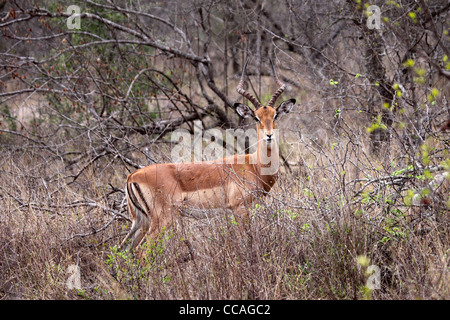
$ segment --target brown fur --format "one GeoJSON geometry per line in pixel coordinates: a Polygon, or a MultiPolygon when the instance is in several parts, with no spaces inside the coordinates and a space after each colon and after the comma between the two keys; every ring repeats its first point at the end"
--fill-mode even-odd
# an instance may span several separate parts
{"type": "MultiPolygon", "coordinates": [[[[178,163],[156,164],[148,166],[129,175],[127,179],[126,194],[129,210],[132,220],[132,227],[122,244],[122,248],[136,248],[148,233],[151,240],[155,240],[164,228],[168,228],[182,215],[185,208],[193,208],[197,210],[218,209],[225,211],[232,211],[242,227],[247,224],[249,220],[248,206],[260,197],[266,195],[277,181],[279,164],[278,147],[274,134],[275,125],[274,121],[275,117],[290,111],[296,99],[285,101],[276,109],[271,106],[286,87],[276,78],[277,83],[283,85],[276,92],[271,100],[271,105],[261,106],[254,111],[247,106],[235,103],[236,111],[244,118],[252,117],[258,121],[257,128],[257,149],[255,153],[247,155],[237,155],[223,159],[198,163],[178,163]],[[276,168],[268,173],[268,168],[276,168]]],[[[257,101],[253,96],[242,88],[245,69],[237,91],[248,98],[257,101]]]]}

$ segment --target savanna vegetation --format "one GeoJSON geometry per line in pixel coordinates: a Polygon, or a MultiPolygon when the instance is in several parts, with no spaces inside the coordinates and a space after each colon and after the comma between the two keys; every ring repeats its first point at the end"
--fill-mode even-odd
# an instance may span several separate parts
{"type": "Polygon", "coordinates": [[[35,0],[0,0],[0,299],[449,299],[450,236],[449,231],[450,29],[450,3],[444,0],[402,0],[392,1],[340,0],[226,1],[204,0],[174,1],[76,0],[67,1],[35,0]],[[131,253],[117,249],[131,225],[124,194],[125,176],[137,169],[153,163],[171,162],[172,132],[180,127],[194,133],[195,125],[223,130],[252,128],[254,121],[240,119],[233,108],[234,101],[243,101],[235,90],[244,62],[249,57],[247,89],[265,104],[277,87],[271,76],[269,57],[275,62],[281,80],[288,86],[280,100],[294,98],[298,101],[292,112],[279,120],[281,168],[278,183],[267,197],[251,208],[250,236],[243,236],[234,217],[225,215],[206,220],[184,219],[162,234],[158,242],[143,244],[148,257],[141,262],[131,253]]]}

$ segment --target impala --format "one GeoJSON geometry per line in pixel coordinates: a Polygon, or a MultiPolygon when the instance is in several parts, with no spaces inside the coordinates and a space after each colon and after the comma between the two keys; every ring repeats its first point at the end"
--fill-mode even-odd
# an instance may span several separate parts
{"type": "Polygon", "coordinates": [[[248,223],[249,217],[248,207],[259,197],[266,195],[277,181],[279,168],[279,151],[275,134],[275,121],[283,114],[290,112],[295,103],[295,99],[286,100],[275,109],[274,104],[287,86],[279,80],[272,62],[271,66],[276,83],[279,87],[273,95],[266,106],[262,106],[258,99],[244,89],[247,61],[243,69],[241,78],[236,91],[249,100],[255,106],[255,110],[244,104],[234,103],[235,111],[243,118],[253,118],[257,123],[257,140],[256,153],[240,155],[210,161],[186,163],[174,163],[154,164],[138,170],[127,176],[126,193],[128,207],[132,220],[131,229],[122,243],[121,247],[126,250],[136,248],[148,233],[151,240],[156,240],[158,236],[165,228],[169,228],[180,216],[194,216],[199,218],[206,217],[210,214],[227,211],[232,211],[236,219],[242,225],[248,223]]]}

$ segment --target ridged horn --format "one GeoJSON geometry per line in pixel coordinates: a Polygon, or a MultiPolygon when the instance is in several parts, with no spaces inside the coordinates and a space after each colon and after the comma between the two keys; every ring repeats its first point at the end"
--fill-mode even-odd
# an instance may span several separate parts
{"type": "Polygon", "coordinates": [[[273,106],[278,98],[284,91],[286,89],[286,85],[282,82],[279,79],[276,72],[273,62],[271,58],[269,58],[271,64],[273,75],[275,79],[276,83],[279,87],[278,89],[272,96],[268,103],[268,106],[273,107],[273,106]]]}
{"type": "Polygon", "coordinates": [[[241,78],[236,89],[238,93],[246,98],[250,101],[251,101],[254,106],[255,106],[256,110],[260,108],[262,106],[256,97],[255,97],[250,93],[244,89],[244,84],[245,80],[246,70],[248,62],[248,59],[247,59],[242,72],[241,78]]]}

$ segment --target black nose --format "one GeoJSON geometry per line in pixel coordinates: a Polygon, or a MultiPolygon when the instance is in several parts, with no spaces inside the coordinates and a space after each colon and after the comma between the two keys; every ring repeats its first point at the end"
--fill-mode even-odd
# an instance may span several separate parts
{"type": "Polygon", "coordinates": [[[270,139],[271,139],[272,135],[273,134],[266,134],[267,138],[270,139]]]}

